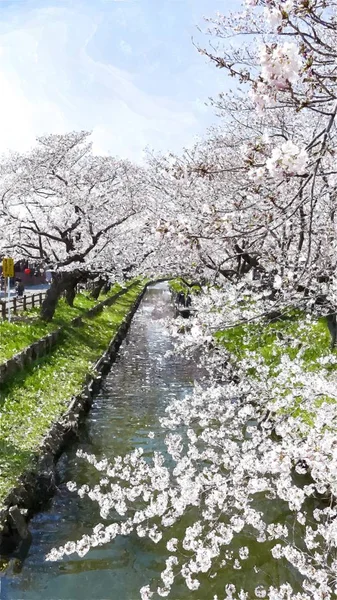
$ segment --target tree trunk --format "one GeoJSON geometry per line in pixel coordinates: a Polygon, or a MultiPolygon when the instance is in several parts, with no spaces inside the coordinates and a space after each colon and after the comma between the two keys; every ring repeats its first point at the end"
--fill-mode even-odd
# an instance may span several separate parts
{"type": "Polygon", "coordinates": [[[110,290],[111,288],[111,284],[108,280],[108,282],[105,282],[103,288],[102,287],[102,292],[103,294],[107,294],[110,290]]]}
{"type": "Polygon", "coordinates": [[[51,285],[47,292],[46,296],[41,308],[41,318],[45,321],[51,321],[54,315],[59,299],[64,291],[66,293],[66,301],[69,306],[73,306],[74,301],[76,294],[76,285],[81,281],[86,281],[88,277],[87,273],[78,270],[73,272],[60,272],[54,273],[51,285]]]}
{"type": "Polygon", "coordinates": [[[76,298],[76,288],[78,284],[84,280],[84,274],[80,271],[76,271],[74,272],[64,273],[64,277],[65,299],[67,304],[71,307],[73,307],[75,296],[76,298]]]}
{"type": "Polygon", "coordinates": [[[91,292],[91,297],[96,300],[97,300],[101,292],[101,291],[105,284],[106,283],[104,279],[103,278],[99,278],[96,282],[94,282],[92,291],[91,292]]]}
{"type": "Polygon", "coordinates": [[[336,347],[337,335],[337,322],[336,313],[333,313],[326,316],[327,323],[331,338],[331,348],[335,348],[336,347]]]}
{"type": "Polygon", "coordinates": [[[76,287],[78,282],[76,279],[75,281],[69,282],[70,283],[66,286],[65,295],[66,303],[71,307],[73,307],[74,301],[76,294],[76,287]]]}
{"type": "Polygon", "coordinates": [[[47,291],[46,296],[42,304],[40,314],[43,321],[50,322],[53,318],[54,314],[60,297],[64,290],[64,281],[62,273],[54,274],[50,287],[47,291]]]}

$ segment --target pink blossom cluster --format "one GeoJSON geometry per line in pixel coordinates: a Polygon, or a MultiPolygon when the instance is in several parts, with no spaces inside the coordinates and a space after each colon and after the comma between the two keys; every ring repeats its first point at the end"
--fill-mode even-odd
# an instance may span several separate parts
{"type": "Polygon", "coordinates": [[[290,84],[297,83],[302,63],[298,47],[294,42],[286,42],[283,44],[277,44],[274,46],[269,46],[263,45],[260,50],[261,72],[264,81],[273,88],[281,90],[286,89],[290,84]]]}

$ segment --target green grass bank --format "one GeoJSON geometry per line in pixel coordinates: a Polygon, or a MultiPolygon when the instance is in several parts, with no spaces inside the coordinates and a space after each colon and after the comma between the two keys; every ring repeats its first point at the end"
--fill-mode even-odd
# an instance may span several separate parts
{"type": "MultiPolygon", "coordinates": [[[[258,378],[276,378],[282,367],[282,363],[285,359],[298,364],[303,375],[308,374],[320,373],[326,379],[337,383],[337,354],[335,349],[331,349],[331,340],[327,324],[324,317],[317,318],[312,315],[295,310],[289,310],[281,319],[270,322],[247,323],[232,327],[214,334],[219,343],[225,346],[234,365],[244,364],[246,359],[256,358],[257,362],[262,358],[264,363],[268,368],[267,372],[258,366],[248,368],[249,377],[258,378]]],[[[309,407],[304,404],[301,392],[301,385],[299,381],[296,393],[289,394],[290,389],[294,392],[293,380],[289,379],[284,385],[281,395],[289,399],[287,405],[281,409],[282,413],[303,421],[309,425],[313,424],[316,409],[320,407],[323,402],[332,403],[337,399],[325,395],[317,398],[314,404],[309,407]]]]}
{"type": "MultiPolygon", "coordinates": [[[[262,322],[239,325],[217,332],[215,336],[237,360],[242,360],[252,353],[258,352],[264,359],[267,365],[276,370],[283,355],[287,354],[292,361],[300,354],[306,368],[311,371],[321,367],[320,358],[331,355],[330,336],[327,325],[324,318],[315,319],[308,315],[294,310],[284,315],[283,319],[270,322],[262,322]]],[[[254,373],[257,377],[259,373],[254,373]]]]}
{"type": "MultiPolygon", "coordinates": [[[[4,385],[0,392],[0,507],[10,489],[17,484],[19,476],[31,466],[39,451],[39,446],[52,424],[60,418],[67,408],[72,397],[80,393],[87,374],[93,371],[93,366],[106,349],[133,305],[144,288],[145,282],[138,282],[116,300],[111,306],[105,307],[99,315],[93,318],[84,318],[81,326],[74,327],[68,324],[63,330],[60,340],[51,353],[35,362],[32,366],[19,373],[17,377],[4,385]]],[[[71,316],[62,314],[62,305],[57,316],[59,327],[91,307],[88,299],[77,299],[76,307],[71,312],[71,316]]],[[[39,324],[28,334],[19,336],[21,348],[48,332],[49,324],[40,329],[43,325],[39,324]]],[[[56,321],[52,323],[54,329],[56,321]]]]}
{"type": "Polygon", "coordinates": [[[65,326],[74,318],[82,315],[97,304],[120,291],[123,287],[119,284],[115,284],[108,294],[100,295],[99,299],[95,300],[87,293],[80,293],[76,295],[73,308],[66,304],[65,300],[61,298],[58,304],[53,320],[48,323],[41,320],[39,316],[39,307],[20,314],[20,319],[10,322],[0,320],[0,363],[10,358],[42,337],[61,327],[65,326]]]}

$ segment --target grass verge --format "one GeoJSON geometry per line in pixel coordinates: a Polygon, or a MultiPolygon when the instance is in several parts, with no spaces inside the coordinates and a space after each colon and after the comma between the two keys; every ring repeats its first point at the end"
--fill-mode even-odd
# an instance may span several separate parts
{"type": "Polygon", "coordinates": [[[79,327],[68,326],[64,331],[61,339],[52,353],[42,358],[29,368],[19,374],[15,379],[4,386],[0,393],[0,506],[9,491],[17,482],[19,476],[30,466],[43,438],[51,426],[65,411],[72,396],[80,393],[86,375],[92,368],[94,363],[103,353],[118,330],[120,325],[144,287],[144,282],[135,285],[124,294],[110,307],[106,307],[97,317],[83,320],[83,325],[79,327]]]}
{"type": "Polygon", "coordinates": [[[303,381],[313,381],[312,377],[318,374],[333,384],[337,379],[337,356],[335,351],[331,349],[331,342],[326,320],[293,310],[288,313],[283,319],[268,323],[262,322],[240,325],[216,333],[215,337],[227,348],[233,362],[245,368],[246,359],[256,359],[256,367],[248,366],[247,373],[250,377],[268,380],[275,383],[275,397],[271,398],[272,402],[281,397],[286,399],[285,405],[275,411],[301,420],[310,427],[314,421],[316,411],[324,403],[335,403],[337,399],[328,395],[323,395],[310,404],[303,401],[303,381]],[[296,383],[295,371],[290,368],[288,378],[284,378],[281,387],[277,377],[288,360],[298,367],[299,379],[296,383]],[[267,370],[261,368],[261,358],[267,370]]]}
{"type": "Polygon", "coordinates": [[[63,298],[59,301],[53,320],[49,323],[42,321],[39,316],[39,309],[36,308],[21,314],[25,320],[15,321],[10,323],[7,321],[0,321],[0,363],[12,357],[37,340],[60,327],[64,327],[74,318],[81,315],[100,302],[121,290],[120,284],[115,284],[107,295],[101,295],[98,300],[91,299],[88,293],[80,293],[76,295],[73,307],[68,306],[63,298]]]}
{"type": "MultiPolygon", "coordinates": [[[[331,355],[329,331],[324,318],[316,319],[298,311],[294,311],[288,314],[284,319],[268,323],[261,322],[235,326],[224,331],[217,332],[215,336],[237,360],[242,360],[254,352],[258,352],[268,366],[276,370],[282,358],[286,353],[292,361],[300,354],[305,367],[309,371],[314,371],[321,367],[321,358],[331,355]]],[[[334,364],[329,368],[337,368],[334,364]]]]}

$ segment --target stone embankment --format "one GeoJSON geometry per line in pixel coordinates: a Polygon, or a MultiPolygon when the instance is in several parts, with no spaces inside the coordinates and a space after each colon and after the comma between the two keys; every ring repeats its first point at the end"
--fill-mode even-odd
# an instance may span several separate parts
{"type": "MultiPolygon", "coordinates": [[[[88,374],[82,391],[70,400],[67,410],[58,421],[54,423],[40,445],[37,452],[34,465],[22,475],[17,486],[11,490],[3,503],[3,507],[0,513],[0,553],[7,554],[11,552],[21,543],[26,543],[30,536],[27,524],[34,513],[41,509],[56,491],[56,464],[57,460],[67,445],[76,435],[81,419],[90,408],[103,378],[116,358],[120,346],[129,328],[132,318],[138,307],[149,283],[147,283],[142,290],[124,318],[107,349],[98,361],[94,364],[92,374],[88,374]]],[[[14,365],[16,369],[23,368],[28,361],[33,362],[40,353],[47,353],[55,344],[61,332],[57,330],[34,344],[5,363],[8,367],[1,372],[7,377],[13,373],[14,365]]],[[[85,317],[97,315],[104,307],[113,304],[119,296],[128,290],[122,290],[115,295],[96,306],[86,313],[85,317]]],[[[71,324],[80,324],[83,317],[76,317],[71,324]]]]}
{"type": "MultiPolygon", "coordinates": [[[[59,328],[43,337],[32,344],[0,365],[0,385],[4,383],[20,371],[24,369],[38,359],[48,354],[54,348],[62,333],[63,327],[59,328]]],[[[134,284],[129,287],[121,290],[107,299],[99,303],[87,311],[82,315],[71,320],[68,326],[79,326],[84,318],[93,317],[100,313],[105,306],[110,306],[134,284]]]]}

